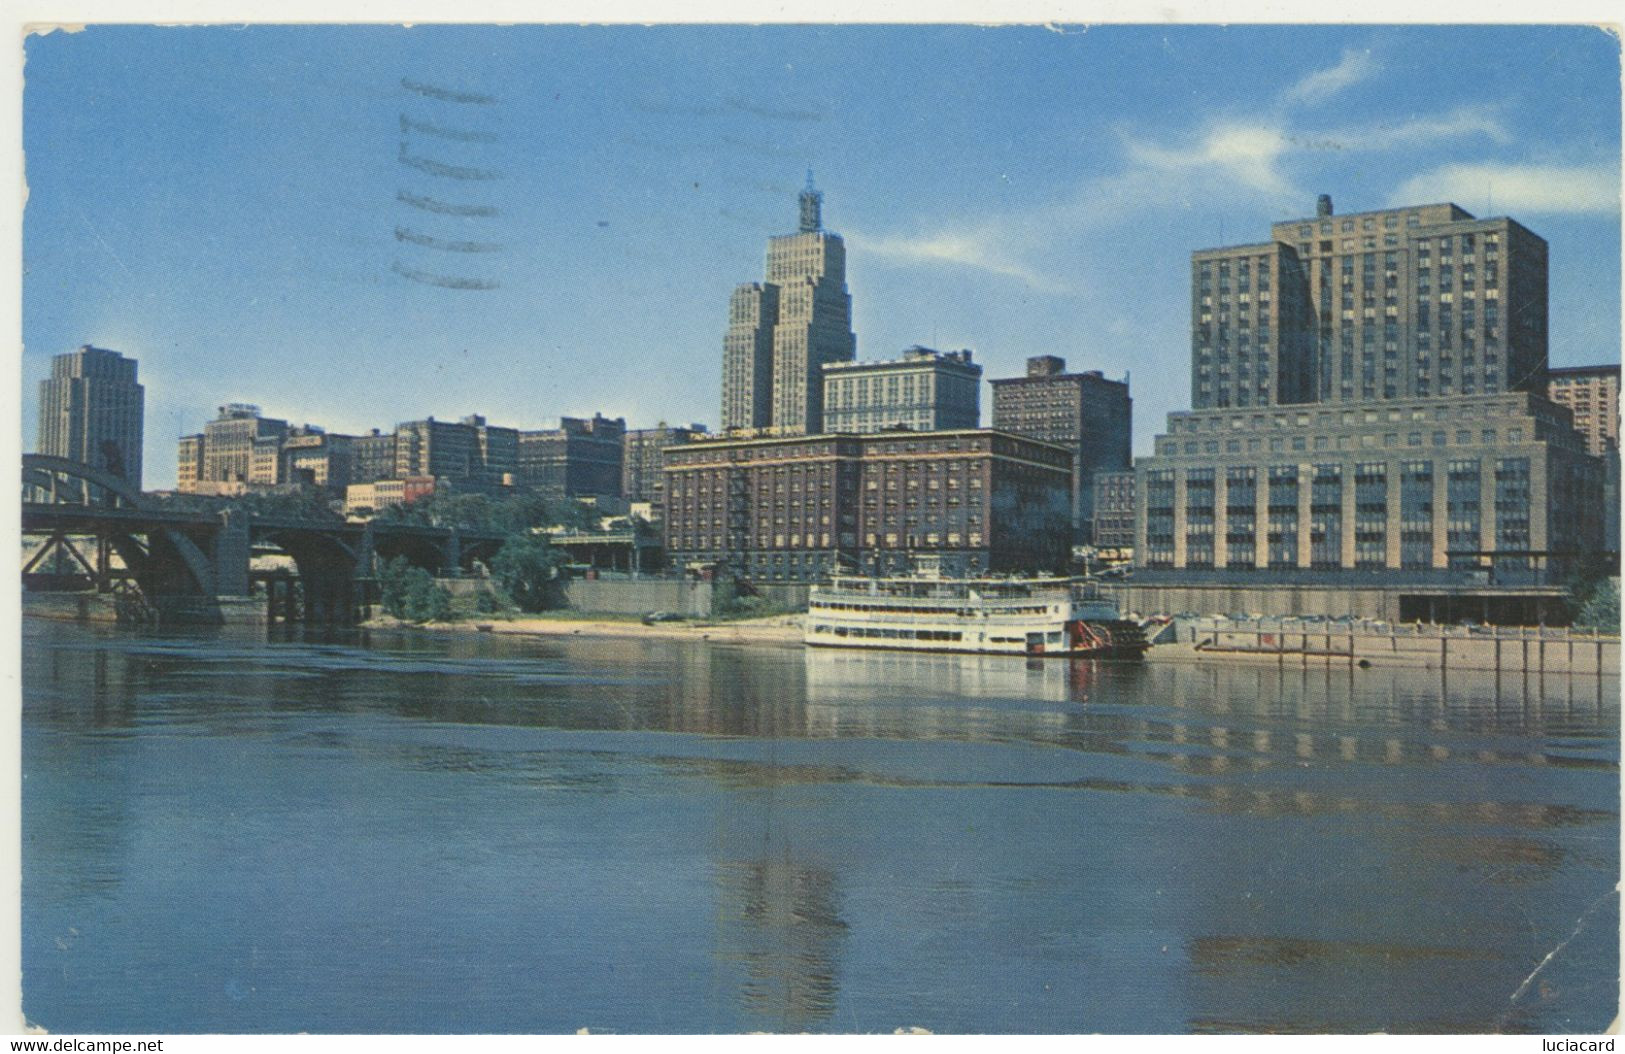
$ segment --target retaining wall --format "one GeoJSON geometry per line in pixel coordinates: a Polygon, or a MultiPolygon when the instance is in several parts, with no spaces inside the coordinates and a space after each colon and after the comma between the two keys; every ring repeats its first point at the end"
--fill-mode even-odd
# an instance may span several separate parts
{"type": "Polygon", "coordinates": [[[706,618],[712,613],[712,582],[672,579],[599,579],[573,579],[564,587],[565,599],[570,609],[585,613],[640,615],[658,611],[674,613],[696,618],[706,618]]]}

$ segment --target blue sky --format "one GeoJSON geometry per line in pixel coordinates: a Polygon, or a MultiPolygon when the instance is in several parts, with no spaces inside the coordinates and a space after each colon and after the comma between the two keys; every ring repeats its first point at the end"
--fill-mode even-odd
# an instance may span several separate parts
{"type": "Polygon", "coordinates": [[[810,166],[826,195],[825,224],[845,236],[860,358],[892,357],[909,344],[972,348],[993,377],[1017,374],[1029,354],[1062,354],[1073,368],[1132,374],[1137,452],[1188,397],[1188,252],[1199,247],[1264,240],[1272,222],[1312,213],[1316,193],[1331,193],[1340,211],[1447,200],[1517,218],[1550,241],[1553,364],[1620,359],[1620,51],[1614,37],[1590,28],[1173,27],[551,27],[95,28],[28,39],[25,97],[23,445],[33,448],[37,385],[54,354],[88,342],[138,356],[147,393],[147,485],[172,483],[176,436],[197,430],[224,401],[256,401],[270,414],[347,431],[480,411],[497,423],[545,428],[562,414],[626,416],[630,425],[717,420],[722,336],[731,286],[761,277],[766,237],[794,229],[796,194],[810,166]]]}

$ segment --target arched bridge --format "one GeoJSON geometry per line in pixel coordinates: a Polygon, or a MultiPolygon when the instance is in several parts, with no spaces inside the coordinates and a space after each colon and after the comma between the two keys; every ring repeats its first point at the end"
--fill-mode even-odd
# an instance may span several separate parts
{"type": "MultiPolygon", "coordinates": [[[[295,580],[301,588],[303,617],[310,621],[347,624],[363,616],[373,597],[379,564],[399,556],[437,575],[454,575],[495,554],[505,537],[495,533],[399,524],[262,516],[235,509],[201,513],[166,509],[117,476],[68,459],[30,453],[22,458],[22,525],[25,538],[35,544],[23,565],[24,589],[81,589],[116,594],[142,609],[208,616],[226,598],[248,598],[263,586],[273,603],[279,588],[290,598],[295,580]],[[291,558],[296,573],[255,574],[251,565],[254,555],[281,554],[291,558]]],[[[290,601],[280,610],[292,612],[290,601]]]]}

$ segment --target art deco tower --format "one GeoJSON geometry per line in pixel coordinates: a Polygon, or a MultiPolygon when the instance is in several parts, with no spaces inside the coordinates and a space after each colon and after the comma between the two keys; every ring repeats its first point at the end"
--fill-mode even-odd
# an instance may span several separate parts
{"type": "Polygon", "coordinates": [[[722,420],[723,428],[772,428],[782,434],[816,433],[822,430],[822,368],[828,363],[855,359],[855,337],[851,329],[851,305],[845,282],[844,243],[839,236],[821,229],[821,193],[814,188],[810,171],[807,184],[799,197],[799,231],[769,239],[766,282],[737,286],[730,304],[730,326],[725,340],[722,420]]]}
{"type": "Polygon", "coordinates": [[[144,389],[137,381],[137,362],[118,353],[85,345],[75,351],[54,356],[51,377],[41,382],[37,453],[67,458],[119,476],[139,489],[142,479],[144,389]]]}

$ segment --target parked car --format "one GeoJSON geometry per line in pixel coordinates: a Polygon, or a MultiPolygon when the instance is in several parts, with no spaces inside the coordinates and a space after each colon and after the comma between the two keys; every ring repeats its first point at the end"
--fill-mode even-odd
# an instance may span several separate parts
{"type": "Polygon", "coordinates": [[[686,616],[678,613],[662,611],[654,611],[643,616],[642,621],[644,625],[653,625],[661,623],[684,621],[686,616]]]}

